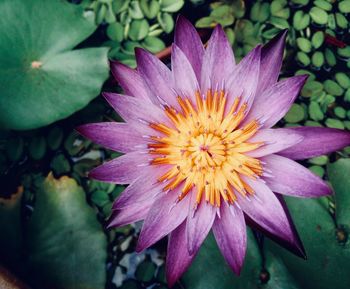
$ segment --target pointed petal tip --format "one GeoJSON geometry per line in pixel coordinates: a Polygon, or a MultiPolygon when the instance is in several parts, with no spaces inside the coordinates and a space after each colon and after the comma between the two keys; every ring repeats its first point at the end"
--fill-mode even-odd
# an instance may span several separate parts
{"type": "Polygon", "coordinates": [[[87,173],[88,178],[95,179],[97,180],[98,179],[98,175],[95,170],[96,169],[93,169],[87,173]]]}
{"type": "Polygon", "coordinates": [[[107,221],[107,226],[105,227],[109,230],[115,227],[118,227],[114,224],[113,223],[115,215],[115,212],[112,212],[110,217],[109,217],[107,221]]]}
{"type": "Polygon", "coordinates": [[[307,260],[307,257],[305,249],[301,241],[302,240],[297,240],[297,242],[293,244],[290,244],[292,245],[285,248],[287,249],[294,254],[299,257],[305,260],[307,260]]]}
{"type": "Polygon", "coordinates": [[[214,31],[217,30],[217,32],[223,32],[224,34],[224,32],[223,28],[221,24],[217,24],[214,29],[214,31]]]}
{"type": "Polygon", "coordinates": [[[105,181],[103,177],[103,174],[101,174],[101,167],[103,167],[103,164],[94,168],[88,172],[87,173],[87,177],[91,179],[108,183],[112,183],[113,182],[107,181],[105,181]]]}
{"type": "Polygon", "coordinates": [[[101,95],[103,96],[110,106],[114,107],[113,104],[113,99],[114,99],[119,96],[118,94],[111,92],[102,92],[101,95]]]}
{"type": "Polygon", "coordinates": [[[88,124],[87,126],[87,124],[83,124],[81,125],[80,125],[74,128],[75,132],[76,131],[81,135],[85,137],[86,132],[88,124]]]}
{"type": "Polygon", "coordinates": [[[190,25],[194,27],[190,21],[184,16],[182,14],[178,14],[177,18],[176,19],[176,26],[175,26],[176,28],[174,29],[178,29],[180,26],[185,25],[190,25]]]}
{"type": "Polygon", "coordinates": [[[135,50],[135,54],[136,60],[138,57],[142,57],[144,55],[150,54],[150,52],[148,52],[148,51],[141,47],[135,47],[134,52],[135,50]]]}
{"type": "Polygon", "coordinates": [[[102,92],[101,95],[106,99],[110,98],[112,93],[108,92],[102,92]]]}
{"type": "Polygon", "coordinates": [[[295,77],[300,78],[300,81],[305,83],[309,77],[311,75],[307,74],[302,74],[295,77]]]}
{"type": "Polygon", "coordinates": [[[143,246],[145,245],[141,243],[140,240],[141,239],[139,239],[136,246],[135,251],[136,253],[140,253],[146,249],[148,247],[143,246]]]}
{"type": "Polygon", "coordinates": [[[112,97],[113,99],[112,93],[106,92],[102,92],[101,94],[105,100],[106,100],[109,105],[113,107],[112,102],[112,97]]]}
{"type": "Polygon", "coordinates": [[[167,283],[169,288],[172,288],[176,283],[180,277],[176,276],[177,275],[172,273],[174,272],[172,272],[166,268],[166,277],[167,283]]]}
{"type": "Polygon", "coordinates": [[[284,42],[288,34],[289,30],[288,28],[281,30],[276,36],[277,38],[281,38],[281,41],[283,38],[283,42],[284,42]]]}
{"type": "Polygon", "coordinates": [[[131,69],[131,68],[117,60],[109,58],[108,60],[109,66],[113,75],[115,76],[117,75],[115,75],[118,70],[126,68],[124,69],[131,69]]]}
{"type": "Polygon", "coordinates": [[[239,277],[241,274],[242,269],[243,265],[243,264],[240,265],[233,268],[232,266],[231,268],[235,274],[239,277]]]}

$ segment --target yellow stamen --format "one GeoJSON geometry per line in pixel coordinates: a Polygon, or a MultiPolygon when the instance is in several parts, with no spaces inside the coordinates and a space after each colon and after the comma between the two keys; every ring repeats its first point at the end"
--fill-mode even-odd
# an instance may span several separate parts
{"type": "Polygon", "coordinates": [[[242,175],[254,180],[263,174],[263,169],[261,161],[245,154],[261,147],[265,143],[248,141],[259,131],[259,124],[255,119],[241,127],[241,123],[247,113],[248,103],[241,103],[241,97],[236,97],[231,107],[227,108],[225,114],[226,102],[226,95],[223,90],[215,91],[209,89],[203,99],[199,91],[195,91],[195,107],[188,98],[176,97],[182,111],[177,111],[171,107],[165,107],[165,113],[173,125],[171,127],[162,123],[153,123],[149,126],[164,136],[151,136],[152,143],[148,144],[149,152],[153,157],[151,165],[173,165],[168,171],[157,180],[164,183],[163,191],[172,190],[181,185],[181,191],[178,197],[179,202],[190,192],[194,191],[196,195],[196,204],[200,203],[203,195],[205,200],[214,206],[220,206],[222,201],[233,204],[237,199],[236,193],[246,196],[254,194],[253,189],[242,179],[242,175]]]}

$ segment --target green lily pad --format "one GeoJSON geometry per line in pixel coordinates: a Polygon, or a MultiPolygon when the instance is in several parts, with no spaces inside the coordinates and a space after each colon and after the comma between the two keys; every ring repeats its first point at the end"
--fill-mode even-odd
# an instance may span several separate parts
{"type": "Polygon", "coordinates": [[[292,216],[305,248],[308,260],[304,260],[275,245],[271,241],[266,242],[266,247],[282,259],[289,272],[300,285],[301,288],[306,289],[318,288],[318,289],[341,288],[346,288],[350,281],[350,276],[346,270],[340,268],[349,268],[350,264],[350,244],[341,244],[337,241],[336,234],[336,228],[333,220],[327,209],[320,199],[304,199],[287,197],[286,200],[292,216]]]}
{"type": "Polygon", "coordinates": [[[92,99],[97,96],[104,81],[108,77],[107,48],[72,49],[94,32],[96,28],[92,13],[86,13],[81,6],[70,4],[66,1],[49,1],[33,0],[29,1],[17,0],[2,0],[0,4],[2,15],[0,19],[0,78],[1,97],[0,102],[0,127],[15,129],[31,129],[43,126],[68,116],[82,108],[92,99]]]}
{"type": "Polygon", "coordinates": [[[19,261],[21,252],[21,247],[23,243],[23,236],[21,230],[21,202],[23,194],[23,187],[19,187],[16,193],[11,195],[9,198],[0,198],[0,228],[1,232],[0,237],[0,255],[3,261],[6,261],[6,263],[14,263],[19,261]]]}
{"type": "Polygon", "coordinates": [[[34,211],[28,223],[26,244],[29,252],[28,265],[37,278],[38,282],[45,284],[47,288],[68,289],[84,289],[88,288],[95,289],[103,288],[106,280],[105,265],[107,254],[106,250],[107,240],[92,208],[87,205],[84,192],[73,179],[65,176],[55,180],[51,174],[44,181],[41,189],[36,193],[36,202],[34,211]]]}
{"type": "Polygon", "coordinates": [[[259,289],[263,288],[268,289],[282,288],[287,289],[300,289],[289,272],[279,257],[270,252],[265,255],[265,268],[263,268],[264,262],[257,243],[253,235],[251,230],[247,230],[247,238],[248,246],[244,264],[240,276],[236,276],[229,268],[226,264],[219,250],[212,234],[207,238],[194,262],[182,279],[185,284],[185,288],[198,289],[226,289],[231,288],[240,289],[259,289]],[[203,264],[205,264],[205,274],[203,274],[203,264]]]}
{"type": "Polygon", "coordinates": [[[234,274],[225,262],[219,250],[214,237],[213,234],[209,234],[206,240],[203,244],[193,263],[182,279],[185,285],[185,288],[198,289],[222,289],[233,288],[238,289],[255,288],[259,281],[259,273],[260,275],[262,261],[258,246],[253,236],[252,232],[249,229],[247,232],[248,236],[247,241],[248,245],[245,262],[240,276],[239,277],[234,274]],[[203,274],[203,264],[205,264],[207,274],[203,274]]]}
{"type": "Polygon", "coordinates": [[[330,182],[335,191],[336,209],[336,214],[337,222],[342,225],[346,225],[349,230],[350,228],[350,181],[349,177],[350,167],[350,159],[339,159],[339,160],[327,166],[327,170],[330,182]]]}
{"type": "Polygon", "coordinates": [[[265,264],[266,270],[269,275],[269,279],[266,285],[260,287],[256,286],[256,288],[273,289],[279,288],[290,289],[302,289],[297,283],[279,256],[277,256],[270,251],[267,252],[265,252],[265,264]]]}

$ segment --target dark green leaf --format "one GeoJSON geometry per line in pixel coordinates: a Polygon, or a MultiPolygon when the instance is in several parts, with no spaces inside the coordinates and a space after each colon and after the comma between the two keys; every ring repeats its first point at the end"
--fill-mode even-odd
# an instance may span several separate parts
{"type": "Polygon", "coordinates": [[[23,241],[23,237],[21,229],[21,224],[22,220],[21,215],[21,202],[23,194],[23,187],[19,187],[17,192],[13,194],[8,198],[0,198],[0,227],[1,231],[0,238],[0,254],[3,260],[7,262],[15,262],[19,261],[21,254],[21,248],[23,241]]]}
{"type": "Polygon", "coordinates": [[[252,233],[248,229],[248,245],[245,263],[240,276],[239,277],[234,274],[225,262],[217,246],[214,236],[210,234],[202,246],[194,262],[185,274],[183,278],[186,288],[197,289],[225,289],[232,288],[239,289],[256,288],[259,281],[259,276],[262,262],[258,247],[252,233]],[[203,274],[203,264],[205,264],[205,268],[206,274],[203,274]]]}
{"type": "Polygon", "coordinates": [[[46,152],[46,141],[44,137],[42,136],[38,136],[40,137],[34,137],[30,140],[29,145],[29,154],[33,160],[38,160],[42,158],[43,158],[46,152]]]}
{"type": "Polygon", "coordinates": [[[290,253],[286,250],[276,245],[269,241],[266,245],[277,255],[281,257],[289,272],[300,285],[304,289],[313,289],[346,288],[350,281],[350,276],[347,271],[341,268],[349,268],[350,264],[350,244],[341,244],[337,241],[336,234],[336,228],[331,216],[321,201],[317,199],[304,199],[287,197],[286,200],[297,229],[305,248],[308,260],[304,260],[290,253]]]}
{"type": "Polygon", "coordinates": [[[337,222],[342,225],[346,225],[348,230],[350,230],[350,180],[349,176],[350,168],[350,159],[339,159],[339,160],[327,166],[327,170],[330,181],[335,192],[336,208],[336,214],[337,222]]]}

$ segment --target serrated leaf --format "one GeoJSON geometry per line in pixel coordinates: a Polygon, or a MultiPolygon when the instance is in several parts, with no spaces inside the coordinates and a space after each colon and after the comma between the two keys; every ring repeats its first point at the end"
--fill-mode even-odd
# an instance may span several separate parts
{"type": "Polygon", "coordinates": [[[34,273],[39,283],[46,284],[48,288],[68,289],[98,289],[103,288],[106,280],[105,265],[107,254],[106,249],[107,241],[102,229],[96,218],[95,212],[86,202],[84,191],[77,184],[73,178],[63,177],[56,179],[50,174],[45,180],[41,188],[36,195],[36,202],[34,211],[28,223],[27,237],[26,244],[29,252],[28,265],[32,273],[34,273]]]}

